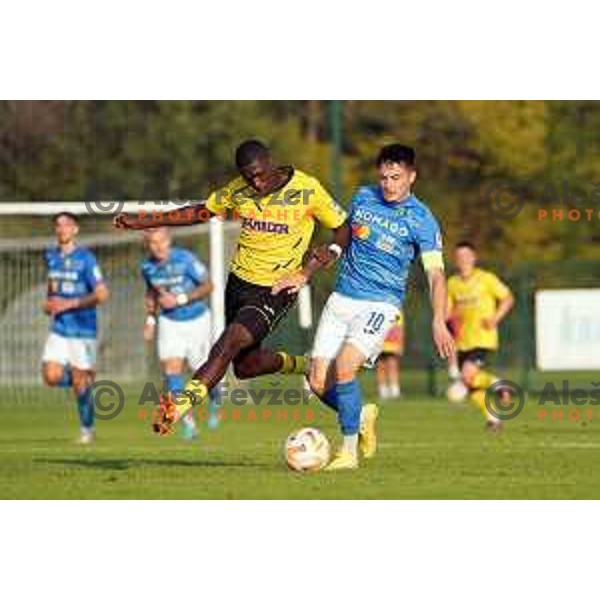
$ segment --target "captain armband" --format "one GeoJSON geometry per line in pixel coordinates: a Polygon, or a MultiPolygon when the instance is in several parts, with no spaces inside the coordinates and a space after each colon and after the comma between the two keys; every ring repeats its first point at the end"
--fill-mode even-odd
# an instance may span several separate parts
{"type": "Polygon", "coordinates": [[[438,251],[428,251],[422,253],[421,256],[422,264],[425,271],[428,272],[434,269],[444,270],[444,263],[443,256],[442,252],[438,251]]]}

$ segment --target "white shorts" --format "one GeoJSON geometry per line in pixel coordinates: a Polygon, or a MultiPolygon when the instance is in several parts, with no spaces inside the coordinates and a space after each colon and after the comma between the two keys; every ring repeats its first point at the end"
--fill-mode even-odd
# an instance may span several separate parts
{"type": "Polygon", "coordinates": [[[84,370],[95,370],[97,351],[97,340],[93,338],[68,338],[51,331],[46,341],[42,357],[42,363],[51,362],[58,363],[64,366],[69,365],[77,369],[84,370]]]}
{"type": "Polygon", "coordinates": [[[344,342],[350,343],[364,354],[367,363],[373,363],[380,353],[388,331],[394,324],[399,313],[399,308],[389,303],[354,299],[334,291],[330,296],[323,310],[316,334],[312,351],[312,357],[331,359],[335,358],[344,342]]]}
{"type": "Polygon", "coordinates": [[[210,312],[207,311],[193,320],[177,321],[160,315],[158,322],[158,335],[157,342],[158,354],[161,361],[173,358],[186,360],[190,368],[194,370],[206,361],[210,350],[212,337],[210,312]]]}

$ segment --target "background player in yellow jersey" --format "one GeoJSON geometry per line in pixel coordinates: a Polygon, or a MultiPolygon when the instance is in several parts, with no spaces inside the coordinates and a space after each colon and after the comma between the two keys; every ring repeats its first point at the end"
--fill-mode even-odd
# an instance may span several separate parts
{"type": "Polygon", "coordinates": [[[390,400],[399,399],[401,395],[399,371],[400,371],[400,359],[404,352],[404,320],[403,311],[400,311],[395,323],[388,331],[384,341],[382,350],[376,362],[376,376],[379,399],[383,401],[390,400]]]}
{"type": "Polygon", "coordinates": [[[219,383],[231,362],[238,378],[243,379],[274,373],[305,373],[304,357],[294,357],[262,347],[262,341],[278,324],[296,300],[298,291],[317,270],[338,258],[350,235],[346,222],[346,214],[316,179],[291,166],[277,167],[264,143],[250,139],[238,147],[235,154],[235,162],[239,175],[222,188],[212,193],[206,202],[171,212],[168,224],[149,215],[143,218],[119,215],[115,221],[118,228],[147,229],[168,225],[177,226],[191,225],[208,220],[206,215],[218,215],[230,210],[243,222],[236,254],[232,261],[225,293],[226,329],[211,349],[208,359],[198,368],[182,394],[167,400],[155,429],[159,434],[169,433],[174,423],[196,403],[202,402],[207,398],[209,390],[219,383]],[[335,232],[334,243],[320,248],[304,262],[316,221],[335,232]]]}
{"type": "Polygon", "coordinates": [[[458,374],[469,391],[470,398],[484,414],[488,426],[493,430],[499,429],[503,424],[487,411],[485,404],[485,392],[498,378],[492,373],[484,369],[492,353],[497,350],[499,345],[498,326],[511,309],[514,303],[513,295],[510,290],[495,274],[477,267],[477,253],[474,245],[467,241],[461,241],[455,246],[454,259],[457,273],[448,279],[448,303],[449,319],[456,343],[459,373],[458,374]]]}

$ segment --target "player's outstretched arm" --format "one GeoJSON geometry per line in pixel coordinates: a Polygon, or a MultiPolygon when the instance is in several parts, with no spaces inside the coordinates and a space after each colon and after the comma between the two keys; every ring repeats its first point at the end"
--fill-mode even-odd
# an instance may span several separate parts
{"type": "Polygon", "coordinates": [[[331,243],[318,246],[309,253],[309,257],[302,270],[298,273],[287,276],[276,282],[272,289],[272,294],[275,295],[286,289],[289,294],[298,292],[301,288],[309,282],[316,272],[333,264],[339,259],[345,249],[349,244],[351,236],[350,228],[346,220],[341,226],[333,230],[334,234],[333,240],[331,243]]]}
{"type": "Polygon", "coordinates": [[[158,228],[167,226],[172,227],[190,226],[200,223],[207,222],[213,215],[204,202],[191,206],[168,211],[152,211],[142,215],[143,210],[137,215],[127,215],[124,213],[117,215],[114,220],[114,226],[118,229],[127,229],[140,230],[158,228]]]}
{"type": "Polygon", "coordinates": [[[439,267],[432,267],[427,269],[427,274],[430,291],[430,296],[433,314],[432,331],[435,345],[439,355],[443,358],[451,360],[455,357],[455,347],[453,338],[449,331],[446,323],[447,311],[447,288],[445,274],[443,268],[439,267]]]}

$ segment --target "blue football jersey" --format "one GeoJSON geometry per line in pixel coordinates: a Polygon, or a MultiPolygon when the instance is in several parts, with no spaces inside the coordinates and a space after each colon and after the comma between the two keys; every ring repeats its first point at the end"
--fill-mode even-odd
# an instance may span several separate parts
{"type": "MultiPolygon", "coordinates": [[[[48,248],[45,252],[45,261],[47,270],[48,286],[48,297],[73,298],[80,298],[93,293],[98,284],[103,282],[103,277],[93,252],[85,248],[77,246],[70,254],[63,254],[58,247],[48,248]]],[[[95,338],[97,333],[97,315],[96,306],[71,310],[55,315],[52,319],[51,330],[56,333],[65,337],[82,338],[95,338]]]]}
{"type": "Polygon", "coordinates": [[[402,306],[411,266],[419,255],[426,252],[442,252],[442,236],[436,219],[426,205],[412,195],[402,202],[389,202],[384,199],[379,186],[364,186],[359,189],[352,200],[348,221],[352,230],[351,242],[341,261],[335,291],[353,298],[387,302],[402,306]]]}
{"type": "MultiPolygon", "coordinates": [[[[191,252],[183,248],[171,247],[168,259],[161,262],[151,257],[142,261],[141,266],[142,274],[149,290],[153,290],[159,294],[163,292],[169,292],[175,294],[188,293],[206,281],[207,275],[207,270],[204,264],[191,252]]],[[[160,314],[173,320],[182,321],[194,319],[203,314],[209,308],[204,300],[197,300],[182,306],[178,306],[172,309],[160,309],[160,314]]]]}

